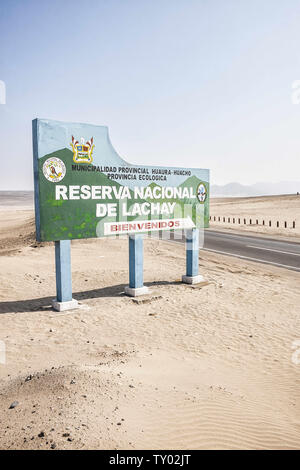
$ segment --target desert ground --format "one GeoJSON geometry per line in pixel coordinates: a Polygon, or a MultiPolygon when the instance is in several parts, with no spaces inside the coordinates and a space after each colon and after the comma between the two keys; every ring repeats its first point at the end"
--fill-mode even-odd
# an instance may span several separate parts
{"type": "Polygon", "coordinates": [[[282,196],[243,197],[239,198],[211,198],[210,209],[210,214],[211,218],[210,225],[212,229],[223,230],[250,232],[254,235],[271,236],[277,238],[286,238],[300,241],[300,195],[284,195],[282,196]],[[285,229],[284,222],[288,223],[285,229]],[[293,222],[295,222],[295,228],[293,228],[293,222]],[[225,222],[222,220],[225,216],[225,222]],[[246,218],[246,224],[243,222],[246,218]],[[279,227],[276,226],[279,221],[279,227]],[[271,221],[271,226],[268,225],[271,221]]]}
{"type": "Polygon", "coordinates": [[[206,282],[199,286],[182,285],[180,279],[185,270],[185,250],[183,244],[151,239],[145,239],[145,283],[152,289],[149,296],[134,299],[124,296],[124,287],[128,281],[128,241],[124,239],[89,240],[72,243],[72,267],[74,298],[79,299],[80,309],[59,313],[52,310],[50,304],[55,295],[54,243],[35,243],[32,203],[8,205],[2,200],[0,211],[0,339],[6,347],[6,362],[0,365],[0,449],[300,449],[300,358],[295,345],[300,339],[299,307],[300,303],[299,273],[200,251],[199,266],[206,282]]]}

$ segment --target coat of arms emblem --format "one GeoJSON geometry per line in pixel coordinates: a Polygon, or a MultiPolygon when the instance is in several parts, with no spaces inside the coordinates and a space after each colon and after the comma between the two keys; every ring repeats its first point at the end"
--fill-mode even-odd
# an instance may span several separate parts
{"type": "Polygon", "coordinates": [[[93,150],[95,146],[93,143],[93,137],[88,141],[85,142],[85,139],[83,138],[80,139],[80,143],[77,139],[76,141],[73,135],[71,144],[73,151],[73,161],[76,163],[86,163],[90,164],[93,160],[92,156],[93,150]]]}

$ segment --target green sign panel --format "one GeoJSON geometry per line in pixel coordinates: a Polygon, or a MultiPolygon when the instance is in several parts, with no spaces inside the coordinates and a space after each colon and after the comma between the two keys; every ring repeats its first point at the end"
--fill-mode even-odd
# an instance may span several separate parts
{"type": "Polygon", "coordinates": [[[67,240],[139,233],[148,233],[167,230],[178,230],[207,227],[209,219],[209,171],[204,169],[176,168],[133,165],[126,162],[118,155],[110,143],[107,127],[87,124],[70,123],[36,119],[33,123],[33,137],[36,225],[37,239],[41,241],[67,240]]]}

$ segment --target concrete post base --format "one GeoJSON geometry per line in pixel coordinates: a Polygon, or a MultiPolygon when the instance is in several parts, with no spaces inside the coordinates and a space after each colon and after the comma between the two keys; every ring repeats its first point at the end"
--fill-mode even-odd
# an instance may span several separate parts
{"type": "Polygon", "coordinates": [[[77,300],[73,299],[70,301],[59,302],[55,299],[53,300],[52,301],[52,305],[53,309],[60,312],[79,308],[79,305],[77,300]]]}
{"type": "Polygon", "coordinates": [[[182,278],[182,282],[188,284],[197,284],[205,281],[203,277],[204,276],[199,275],[191,276],[183,275],[182,278]]]}
{"type": "Polygon", "coordinates": [[[126,286],[125,289],[125,294],[132,297],[140,296],[142,295],[149,294],[150,292],[149,288],[145,286],[138,288],[132,288],[128,286],[126,286]]]}

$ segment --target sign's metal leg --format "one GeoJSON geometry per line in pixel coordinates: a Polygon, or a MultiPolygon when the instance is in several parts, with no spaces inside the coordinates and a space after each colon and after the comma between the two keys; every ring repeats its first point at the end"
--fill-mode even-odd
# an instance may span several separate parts
{"type": "Polygon", "coordinates": [[[143,259],[144,255],[143,250],[143,235],[139,234],[134,235],[130,235],[129,238],[129,286],[125,288],[125,293],[130,296],[137,296],[149,293],[149,288],[143,285],[143,259]]]}
{"type": "Polygon", "coordinates": [[[182,276],[182,282],[189,284],[194,284],[199,283],[204,281],[203,277],[199,273],[199,229],[192,229],[186,231],[186,275],[182,276]]]}
{"type": "Polygon", "coordinates": [[[139,288],[143,287],[143,243],[144,245],[143,235],[135,235],[129,237],[129,287],[134,288],[139,288]]]}
{"type": "Polygon", "coordinates": [[[56,275],[56,284],[57,298],[51,302],[54,309],[58,311],[62,311],[72,309],[78,307],[78,302],[72,298],[72,288],[71,265],[71,244],[70,240],[63,240],[59,241],[55,241],[55,253],[56,275]]]}
{"type": "Polygon", "coordinates": [[[186,250],[186,275],[190,277],[198,276],[199,271],[198,265],[199,253],[199,229],[192,229],[187,231],[186,250]]]}

